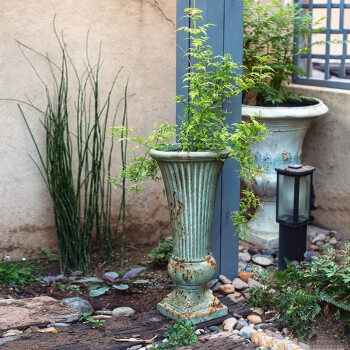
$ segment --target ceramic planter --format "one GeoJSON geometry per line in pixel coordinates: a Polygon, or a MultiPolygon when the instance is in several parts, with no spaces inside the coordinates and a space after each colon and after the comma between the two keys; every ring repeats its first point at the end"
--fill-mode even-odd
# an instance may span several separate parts
{"type": "Polygon", "coordinates": [[[260,113],[264,118],[260,121],[267,126],[269,134],[263,142],[253,145],[253,151],[257,164],[265,170],[265,174],[256,178],[256,183],[250,186],[261,198],[263,202],[263,207],[258,209],[259,214],[257,218],[252,220],[248,223],[249,241],[265,248],[274,248],[278,247],[279,226],[276,222],[276,175],[275,168],[284,164],[301,163],[302,147],[303,141],[309,127],[315,118],[324,114],[328,111],[327,106],[321,101],[317,99],[312,99],[317,104],[299,107],[268,107],[250,106],[242,105],[242,111],[243,119],[247,119],[246,117],[260,113]]]}
{"type": "MultiPolygon", "coordinates": [[[[174,151],[168,152],[153,150],[149,153],[157,162],[161,171],[167,194],[174,245],[173,254],[168,265],[169,276],[176,282],[176,289],[156,306],[159,312],[175,320],[181,318],[191,320],[192,324],[222,316],[227,314],[227,307],[222,304],[218,300],[207,287],[207,282],[213,277],[216,267],[216,263],[211,253],[210,246],[215,197],[218,181],[224,161],[218,160],[213,152],[178,152],[174,151]]],[[[228,151],[222,153],[223,158],[228,155],[228,151]]]]}

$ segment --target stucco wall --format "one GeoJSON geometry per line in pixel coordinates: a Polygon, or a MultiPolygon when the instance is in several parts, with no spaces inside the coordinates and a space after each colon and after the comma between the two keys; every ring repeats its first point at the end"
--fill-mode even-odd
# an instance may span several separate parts
{"type": "MultiPolygon", "coordinates": [[[[34,72],[19,50],[17,40],[42,53],[48,53],[53,60],[59,61],[60,53],[53,31],[53,19],[56,14],[56,27],[58,32],[64,31],[64,42],[79,70],[84,68],[83,60],[85,53],[86,34],[89,30],[89,50],[91,62],[96,62],[99,44],[102,40],[102,58],[103,64],[100,80],[102,91],[107,91],[116,72],[123,66],[117,87],[115,102],[122,96],[124,86],[129,78],[129,126],[134,129],[136,135],[147,136],[156,122],[175,122],[175,108],[173,97],[175,90],[175,0],[60,0],[18,0],[14,1],[0,1],[0,99],[24,99],[26,93],[38,106],[45,107],[45,92],[34,72]]],[[[0,100],[1,127],[0,132],[0,253],[5,252],[19,257],[45,250],[54,250],[56,246],[54,224],[51,202],[43,181],[28,154],[36,155],[35,150],[15,102],[0,100]]],[[[127,201],[128,241],[146,242],[170,235],[169,218],[163,185],[149,183],[146,192],[136,195],[130,194],[127,201]]],[[[26,109],[27,116],[40,147],[44,147],[44,133],[36,114],[26,109]]],[[[29,54],[31,60],[45,79],[49,77],[49,72],[44,70],[44,61],[34,54],[29,54]]],[[[119,150],[115,155],[115,173],[120,169],[119,150]]],[[[116,190],[115,207],[119,204],[120,191],[116,190]]]]}
{"type": "Polygon", "coordinates": [[[325,115],[316,119],[313,123],[306,136],[303,148],[303,161],[316,167],[314,178],[317,210],[311,212],[315,219],[315,224],[327,228],[336,230],[345,238],[350,239],[350,162],[350,91],[346,90],[294,85],[294,91],[303,95],[321,99],[329,107],[329,112],[325,115]]]}

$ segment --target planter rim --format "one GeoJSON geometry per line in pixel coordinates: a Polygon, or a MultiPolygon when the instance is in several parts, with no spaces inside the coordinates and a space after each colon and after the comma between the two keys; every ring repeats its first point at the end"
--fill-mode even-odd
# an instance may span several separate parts
{"type": "Polygon", "coordinates": [[[263,118],[273,118],[271,119],[280,118],[308,118],[317,117],[325,114],[328,112],[328,108],[320,99],[301,96],[303,99],[310,100],[314,100],[319,102],[314,105],[307,106],[293,107],[270,107],[254,106],[242,105],[242,116],[252,116],[257,113],[260,112],[263,118]]]}
{"type": "MultiPolygon", "coordinates": [[[[176,151],[164,151],[151,149],[149,153],[151,157],[157,160],[172,161],[205,161],[214,161],[218,159],[217,156],[219,154],[221,158],[227,158],[232,149],[227,148],[217,153],[213,151],[190,152],[176,151]]],[[[180,144],[174,144],[175,146],[180,144]]]]}

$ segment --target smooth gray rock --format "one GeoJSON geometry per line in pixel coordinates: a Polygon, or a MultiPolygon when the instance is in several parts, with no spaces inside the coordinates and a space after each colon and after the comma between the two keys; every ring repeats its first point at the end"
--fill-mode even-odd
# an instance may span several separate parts
{"type": "Polygon", "coordinates": [[[237,320],[236,318],[232,317],[227,319],[223,322],[224,327],[224,331],[232,331],[235,327],[236,326],[238,321],[237,320]]]}
{"type": "Polygon", "coordinates": [[[129,348],[129,350],[137,350],[143,347],[143,345],[142,344],[139,344],[135,345],[129,348]]]}
{"type": "Polygon", "coordinates": [[[115,308],[112,312],[112,315],[115,317],[129,316],[135,314],[135,310],[129,307],[117,307],[119,308],[115,308]]]}
{"type": "Polygon", "coordinates": [[[254,329],[255,328],[256,330],[260,329],[264,330],[270,326],[270,324],[268,323],[262,323],[255,325],[254,329]]]}
{"type": "Polygon", "coordinates": [[[330,238],[329,243],[328,241],[329,245],[331,245],[333,246],[337,244],[337,239],[335,237],[331,237],[333,238],[330,238]]]}
{"type": "Polygon", "coordinates": [[[254,328],[247,326],[245,327],[244,327],[239,331],[239,335],[244,338],[246,339],[250,339],[256,332],[257,334],[257,332],[254,328]]]}
{"type": "Polygon", "coordinates": [[[235,278],[232,282],[232,284],[236,290],[240,290],[239,291],[247,289],[249,287],[247,283],[243,281],[239,278],[235,278]]]}
{"type": "Polygon", "coordinates": [[[223,283],[224,284],[231,284],[232,282],[230,279],[223,275],[219,275],[219,281],[223,283]]]}
{"type": "Polygon", "coordinates": [[[207,284],[207,287],[210,289],[214,287],[218,282],[220,280],[216,279],[214,279],[210,280],[207,284]]]}
{"type": "Polygon", "coordinates": [[[247,266],[245,263],[239,262],[238,264],[238,268],[240,272],[241,270],[244,271],[246,270],[247,266]]]}
{"type": "Polygon", "coordinates": [[[256,287],[262,287],[262,284],[259,282],[251,278],[249,278],[247,282],[247,283],[249,287],[249,288],[256,287]]]}
{"type": "Polygon", "coordinates": [[[237,330],[241,330],[244,327],[248,327],[248,323],[243,319],[239,319],[237,323],[236,328],[237,330]]]}
{"type": "Polygon", "coordinates": [[[316,237],[315,236],[312,240],[312,243],[315,244],[315,243],[320,241],[324,242],[326,238],[326,235],[323,233],[318,234],[316,237]]]}
{"type": "Polygon", "coordinates": [[[64,323],[56,323],[48,325],[49,328],[49,326],[54,327],[70,327],[71,325],[72,324],[64,323]]]}
{"type": "Polygon", "coordinates": [[[211,289],[213,292],[218,291],[219,291],[219,287],[223,285],[221,282],[217,282],[211,289]]]}
{"type": "Polygon", "coordinates": [[[61,300],[63,302],[69,306],[83,313],[91,313],[93,312],[93,308],[92,307],[88,301],[79,297],[74,297],[70,298],[65,298],[61,300]]]}
{"type": "Polygon", "coordinates": [[[263,255],[267,255],[267,256],[269,255],[275,257],[277,256],[277,251],[274,249],[267,249],[263,251],[262,254],[263,255]]]}
{"type": "Polygon", "coordinates": [[[248,252],[240,252],[239,255],[239,259],[243,260],[243,261],[247,262],[251,261],[252,257],[251,256],[248,252]]]}
{"type": "Polygon", "coordinates": [[[252,261],[257,264],[261,266],[265,267],[269,266],[273,264],[273,256],[272,259],[268,256],[264,256],[259,254],[260,255],[255,255],[252,257],[252,261]]]}

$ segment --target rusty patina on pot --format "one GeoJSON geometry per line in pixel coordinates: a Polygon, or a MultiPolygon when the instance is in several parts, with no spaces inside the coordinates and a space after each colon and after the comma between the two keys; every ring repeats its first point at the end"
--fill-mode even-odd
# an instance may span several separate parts
{"type": "MultiPolygon", "coordinates": [[[[150,154],[157,162],[161,170],[167,194],[174,244],[173,255],[169,262],[168,267],[169,274],[176,284],[176,289],[157,305],[157,309],[163,314],[175,320],[181,318],[191,320],[192,324],[222,316],[227,314],[227,307],[221,303],[206,286],[207,282],[213,277],[216,267],[216,263],[210,250],[211,233],[216,190],[219,178],[224,161],[217,159],[214,152],[170,152],[151,150],[150,154]]],[[[229,149],[222,153],[221,159],[227,157],[229,149]]]]}

